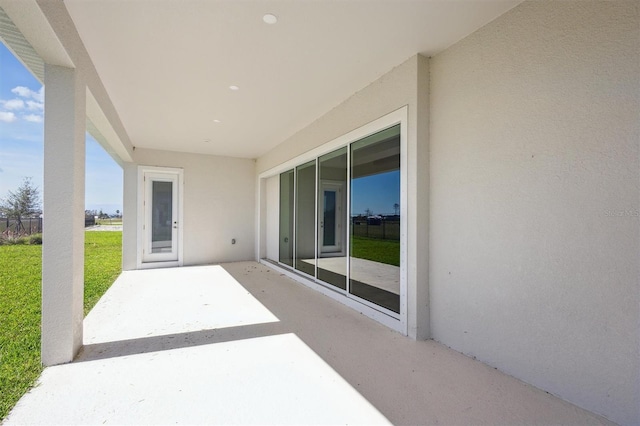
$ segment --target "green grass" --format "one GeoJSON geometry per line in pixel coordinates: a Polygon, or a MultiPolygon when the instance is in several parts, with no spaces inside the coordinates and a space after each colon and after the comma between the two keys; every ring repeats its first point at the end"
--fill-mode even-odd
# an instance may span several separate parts
{"type": "MultiPolygon", "coordinates": [[[[0,247],[0,419],[4,419],[16,402],[33,384],[42,370],[40,359],[41,282],[41,245],[9,245],[0,247]]],[[[86,232],[85,237],[85,293],[84,306],[85,314],[90,310],[119,274],[121,269],[121,232],[86,232]]]]}
{"type": "Polygon", "coordinates": [[[118,276],[121,271],[122,254],[121,250],[122,242],[122,232],[118,232],[101,231],[99,232],[85,232],[85,278],[84,301],[84,310],[85,316],[89,312],[118,276]]]}
{"type": "Polygon", "coordinates": [[[29,389],[42,370],[40,362],[41,270],[41,246],[33,245],[9,245],[0,247],[0,419],[4,418],[23,393],[29,389]]]}
{"type": "Polygon", "coordinates": [[[395,240],[387,240],[364,237],[356,236],[351,236],[351,255],[354,257],[360,258],[391,265],[400,266],[400,242],[395,240]]]}

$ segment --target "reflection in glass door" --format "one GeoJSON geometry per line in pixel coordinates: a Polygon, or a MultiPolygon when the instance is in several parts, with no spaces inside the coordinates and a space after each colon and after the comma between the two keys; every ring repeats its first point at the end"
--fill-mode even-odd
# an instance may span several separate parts
{"type": "Polygon", "coordinates": [[[279,218],[280,222],[279,231],[279,261],[284,264],[293,267],[293,236],[294,214],[293,204],[294,196],[294,171],[290,170],[280,175],[280,211],[279,218]]]}
{"type": "Polygon", "coordinates": [[[400,313],[400,216],[399,212],[400,194],[400,126],[398,125],[351,144],[351,177],[350,181],[351,223],[349,267],[350,271],[349,292],[354,295],[395,312],[400,313]]]}
{"type": "Polygon", "coordinates": [[[280,262],[317,279],[320,283],[329,285],[362,302],[384,308],[389,315],[400,314],[400,216],[400,155],[401,147],[399,124],[310,161],[280,175],[280,262]]]}
{"type": "Polygon", "coordinates": [[[315,223],[316,219],[315,210],[315,195],[316,169],[315,160],[296,167],[295,213],[295,269],[315,277],[315,223]]]}
{"type": "Polygon", "coordinates": [[[322,182],[321,186],[319,199],[321,204],[320,209],[321,214],[320,221],[320,249],[321,253],[329,253],[340,252],[342,243],[340,232],[342,228],[342,218],[340,213],[342,212],[342,202],[341,198],[343,190],[342,185],[338,184],[322,182]]]}
{"type": "Polygon", "coordinates": [[[318,221],[318,279],[346,291],[347,262],[346,255],[346,245],[347,215],[346,204],[347,196],[346,192],[347,172],[347,148],[344,147],[319,158],[319,175],[318,196],[319,204],[318,221]]]}

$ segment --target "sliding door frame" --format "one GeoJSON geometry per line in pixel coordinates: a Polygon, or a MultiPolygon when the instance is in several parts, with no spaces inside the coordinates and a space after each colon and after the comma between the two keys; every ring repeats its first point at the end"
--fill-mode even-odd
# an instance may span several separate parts
{"type": "MultiPolygon", "coordinates": [[[[347,146],[347,169],[346,202],[347,225],[345,248],[347,260],[347,278],[350,271],[350,245],[351,209],[350,205],[351,153],[350,145],[357,141],[399,124],[400,128],[400,296],[400,314],[348,293],[349,279],[347,279],[347,291],[325,284],[316,278],[277,262],[283,273],[304,284],[344,304],[349,306],[405,335],[408,334],[408,217],[408,202],[407,198],[409,182],[408,177],[408,107],[405,106],[363,126],[259,174],[258,181],[260,182],[313,160],[316,160],[316,207],[315,230],[316,234],[315,253],[315,272],[317,277],[318,259],[318,187],[318,157],[347,146]]],[[[259,208],[258,215],[266,214],[259,208]]],[[[297,175],[294,182],[297,192],[297,175]]],[[[258,219],[258,225],[262,220],[258,219]]]]}

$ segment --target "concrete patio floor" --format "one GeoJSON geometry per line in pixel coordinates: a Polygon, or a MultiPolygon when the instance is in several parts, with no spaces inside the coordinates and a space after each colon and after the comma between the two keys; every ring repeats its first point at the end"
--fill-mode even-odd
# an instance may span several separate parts
{"type": "Polygon", "coordinates": [[[253,261],[221,265],[124,272],[85,319],[85,347],[73,363],[45,369],[37,385],[17,403],[4,424],[386,424],[581,424],[611,424],[601,418],[432,341],[415,342],[392,331],[370,319],[253,261]]]}

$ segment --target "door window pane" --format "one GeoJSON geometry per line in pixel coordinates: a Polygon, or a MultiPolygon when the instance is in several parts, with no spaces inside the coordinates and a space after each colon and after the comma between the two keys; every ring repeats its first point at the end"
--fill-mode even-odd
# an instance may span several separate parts
{"type": "Polygon", "coordinates": [[[162,253],[171,252],[172,248],[172,226],[173,186],[172,182],[158,181],[152,181],[152,236],[151,253],[162,253]]]}
{"type": "Polygon", "coordinates": [[[337,287],[346,290],[347,263],[346,250],[347,211],[346,205],[347,159],[347,148],[344,147],[319,158],[319,176],[318,189],[319,193],[318,220],[318,279],[337,287]]]}
{"type": "Polygon", "coordinates": [[[351,226],[350,249],[350,273],[349,292],[354,295],[384,307],[396,313],[400,312],[400,210],[400,126],[398,125],[351,144],[351,226]]]}
{"type": "Polygon", "coordinates": [[[315,276],[315,199],[316,166],[314,160],[296,168],[296,185],[295,236],[295,269],[313,276],[315,276]]]}
{"type": "Polygon", "coordinates": [[[293,202],[294,198],[294,171],[292,170],[280,174],[280,215],[279,238],[279,262],[293,267],[293,226],[294,206],[293,202]]]}
{"type": "Polygon", "coordinates": [[[323,189],[323,199],[324,207],[321,222],[323,237],[323,246],[335,246],[336,242],[336,221],[336,190],[328,189],[323,189]]]}

